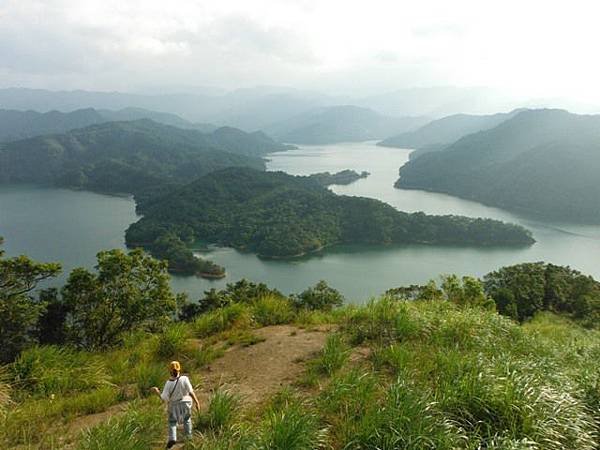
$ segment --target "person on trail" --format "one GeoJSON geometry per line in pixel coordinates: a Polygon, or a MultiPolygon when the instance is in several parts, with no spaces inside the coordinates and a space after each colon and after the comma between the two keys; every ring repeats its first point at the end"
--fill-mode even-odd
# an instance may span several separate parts
{"type": "Polygon", "coordinates": [[[166,382],[162,391],[157,387],[152,387],[151,391],[159,396],[162,400],[168,404],[168,440],[166,448],[171,448],[177,443],[177,425],[183,423],[185,433],[187,438],[191,438],[192,434],[192,400],[199,411],[200,405],[198,399],[195,394],[191,383],[188,377],[181,374],[181,364],[177,361],[172,361],[169,365],[170,378],[166,382]]]}

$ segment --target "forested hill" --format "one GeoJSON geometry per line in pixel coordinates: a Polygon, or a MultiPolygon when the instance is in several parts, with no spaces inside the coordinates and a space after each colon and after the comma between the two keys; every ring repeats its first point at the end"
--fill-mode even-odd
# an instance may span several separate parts
{"type": "Polygon", "coordinates": [[[212,171],[232,166],[245,166],[257,169],[265,169],[264,161],[258,156],[268,152],[287,148],[260,134],[251,134],[232,129],[222,129],[209,134],[159,124],[149,119],[129,122],[111,122],[74,130],[64,134],[44,136],[4,144],[0,151],[0,182],[15,182],[48,183],[71,187],[116,192],[138,192],[150,186],[167,182],[184,183],[212,171]]]}
{"type": "Polygon", "coordinates": [[[25,111],[0,109],[0,142],[9,142],[49,134],[63,133],[96,124],[114,121],[128,121],[144,119],[149,119],[162,124],[175,126],[180,128],[195,129],[202,132],[209,133],[217,129],[215,125],[193,123],[173,114],[148,110],[140,108],[127,108],[116,110],[85,108],[69,112],[51,111],[43,113],[31,110],[25,111]]]}
{"type": "Polygon", "coordinates": [[[395,185],[401,188],[420,189],[447,193],[491,205],[547,218],[579,222],[600,223],[600,184],[598,176],[600,172],[600,116],[576,115],[560,110],[532,110],[523,112],[493,129],[466,136],[440,152],[425,154],[409,162],[400,169],[400,178],[395,185]]]}
{"type": "Polygon", "coordinates": [[[419,117],[404,117],[400,118],[382,115],[370,109],[349,105],[340,105],[315,109],[265,128],[268,134],[283,142],[289,142],[299,144],[328,144],[340,142],[361,141],[378,139],[415,128],[427,122],[427,118],[419,117]]]}
{"type": "Polygon", "coordinates": [[[490,245],[528,245],[534,242],[529,232],[522,227],[487,219],[473,219],[456,216],[429,216],[422,213],[409,214],[399,211],[387,204],[373,199],[335,195],[311,178],[293,176],[280,172],[262,172],[245,168],[229,168],[208,175],[159,198],[146,199],[138,205],[138,211],[145,216],[129,228],[126,234],[126,241],[130,246],[142,245],[149,248],[166,233],[177,235],[184,243],[200,240],[252,251],[264,256],[275,257],[288,257],[302,254],[338,243],[362,243],[379,244],[402,243],[490,245]]]}
{"type": "Polygon", "coordinates": [[[522,110],[516,110],[509,113],[501,113],[490,115],[480,115],[458,114],[445,117],[431,122],[413,131],[406,132],[383,140],[377,144],[383,146],[403,148],[413,148],[420,149],[424,147],[439,147],[445,145],[450,145],[462,137],[476,132],[493,128],[517,114],[522,110]]]}

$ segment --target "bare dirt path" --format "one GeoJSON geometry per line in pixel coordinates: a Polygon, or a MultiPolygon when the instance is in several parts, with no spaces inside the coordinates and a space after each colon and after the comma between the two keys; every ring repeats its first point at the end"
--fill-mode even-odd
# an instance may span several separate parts
{"type": "MultiPolygon", "coordinates": [[[[289,325],[278,325],[253,330],[253,334],[265,340],[249,346],[235,345],[228,349],[222,357],[212,362],[208,367],[191,375],[202,407],[206,407],[212,392],[221,385],[241,396],[243,407],[248,408],[267,400],[270,396],[299,379],[305,369],[304,362],[312,358],[323,348],[328,332],[326,327],[312,330],[308,330],[289,325]]],[[[65,435],[73,437],[81,431],[95,426],[124,411],[127,406],[127,401],[113,406],[102,412],[76,418],[68,426],[65,435]]]]}
{"type": "Polygon", "coordinates": [[[285,386],[291,384],[298,379],[303,372],[305,367],[303,362],[313,357],[322,349],[327,336],[326,329],[312,330],[306,330],[293,326],[281,325],[267,327],[255,330],[254,334],[265,340],[247,347],[235,346],[228,350],[223,357],[215,361],[206,369],[200,373],[201,379],[192,381],[199,384],[198,391],[200,399],[206,401],[214,388],[224,384],[233,391],[241,395],[246,406],[258,403],[268,398],[285,386]]]}

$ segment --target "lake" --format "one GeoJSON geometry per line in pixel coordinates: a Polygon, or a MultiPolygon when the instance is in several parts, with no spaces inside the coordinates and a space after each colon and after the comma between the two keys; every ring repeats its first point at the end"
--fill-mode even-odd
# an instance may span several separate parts
{"type": "MultiPolygon", "coordinates": [[[[289,261],[266,260],[228,248],[216,248],[203,255],[226,267],[228,275],[225,279],[214,281],[193,277],[172,277],[175,290],[189,292],[194,299],[212,287],[218,288],[242,278],[264,282],[287,293],[300,291],[322,279],[341,291],[352,301],[361,301],[396,286],[424,282],[443,273],[480,276],[499,267],[522,262],[544,261],[571,266],[600,280],[600,227],[557,223],[544,223],[472,202],[441,194],[397,189],[393,187],[399,168],[407,161],[410,150],[377,147],[370,142],[316,146],[302,146],[298,149],[269,155],[268,170],[280,170],[293,174],[307,174],[325,171],[336,172],[343,169],[365,170],[371,173],[369,177],[346,186],[335,186],[331,189],[338,194],[377,198],[405,211],[422,211],[432,214],[457,214],[475,217],[489,217],[521,224],[532,230],[537,243],[528,248],[511,249],[413,245],[395,246],[340,246],[312,256],[289,261]]],[[[92,267],[98,250],[124,246],[124,231],[136,218],[133,201],[128,198],[59,189],[46,189],[28,186],[0,186],[0,234],[6,238],[5,248],[10,255],[24,253],[40,260],[61,261],[67,270],[80,265],[92,267]]]]}

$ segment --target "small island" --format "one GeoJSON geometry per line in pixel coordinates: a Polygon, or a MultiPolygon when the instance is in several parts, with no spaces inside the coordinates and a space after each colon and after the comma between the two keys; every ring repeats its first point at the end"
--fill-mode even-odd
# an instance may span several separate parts
{"type": "Polygon", "coordinates": [[[198,241],[236,248],[270,258],[288,258],[311,253],[338,244],[399,244],[495,246],[527,246],[535,242],[530,232],[521,226],[490,219],[472,218],[457,216],[432,216],[421,213],[404,213],[383,202],[368,198],[336,195],[309,176],[294,176],[281,172],[266,172],[237,167],[211,173],[187,185],[160,192],[156,197],[150,196],[138,199],[138,211],[143,217],[126,231],[126,244],[131,247],[142,246],[156,256],[169,260],[171,269],[203,276],[222,276],[224,269],[194,256],[190,245],[198,241]]]}
{"type": "Polygon", "coordinates": [[[325,172],[313,174],[308,177],[313,179],[323,186],[338,185],[348,185],[360,179],[366,178],[371,174],[367,171],[363,171],[359,173],[354,170],[346,169],[333,174],[329,172],[325,172]]]}

